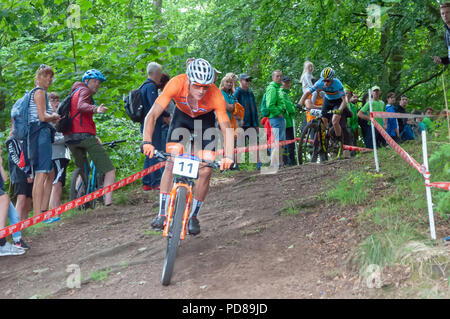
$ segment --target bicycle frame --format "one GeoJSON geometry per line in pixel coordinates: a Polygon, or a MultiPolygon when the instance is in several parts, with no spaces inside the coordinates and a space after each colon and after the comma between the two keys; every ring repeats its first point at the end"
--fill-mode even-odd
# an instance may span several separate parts
{"type": "Polygon", "coordinates": [[[181,241],[185,239],[187,223],[189,218],[192,200],[193,192],[192,193],[194,182],[186,178],[176,177],[175,182],[171,190],[168,208],[167,215],[166,223],[164,228],[163,235],[165,238],[168,235],[171,222],[173,217],[175,202],[177,191],[179,187],[185,187],[187,190],[186,204],[183,216],[182,228],[181,237],[180,235],[181,241]]]}

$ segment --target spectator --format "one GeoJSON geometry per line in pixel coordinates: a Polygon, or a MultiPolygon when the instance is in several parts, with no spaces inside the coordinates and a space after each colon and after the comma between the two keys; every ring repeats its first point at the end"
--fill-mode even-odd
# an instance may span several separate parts
{"type": "Polygon", "coordinates": [[[433,108],[429,107],[425,109],[425,116],[422,121],[422,122],[425,126],[426,130],[429,132],[433,130],[434,130],[434,124],[430,118],[430,117],[434,116],[435,111],[434,110],[433,108]]]}
{"type": "MultiPolygon", "coordinates": [[[[313,75],[314,67],[313,63],[309,61],[305,61],[303,71],[301,76],[300,81],[302,84],[302,89],[303,93],[307,92],[309,89],[313,87],[313,75]]],[[[312,101],[313,97],[311,94],[309,98],[305,100],[305,105],[307,109],[309,109],[313,106],[314,102],[315,101],[312,101]]]]}
{"type": "Polygon", "coordinates": [[[48,207],[48,198],[52,188],[45,187],[48,178],[51,180],[50,172],[52,171],[52,162],[51,158],[52,150],[52,142],[54,139],[55,128],[49,122],[56,122],[61,118],[58,114],[53,112],[48,99],[47,91],[53,80],[54,73],[51,67],[42,64],[36,72],[35,87],[38,89],[32,93],[29,106],[29,113],[28,117],[29,127],[29,144],[28,144],[30,163],[33,169],[34,177],[33,191],[32,192],[34,216],[46,211],[48,207]]]}
{"type": "MultiPolygon", "coordinates": [[[[222,78],[219,88],[225,100],[226,104],[226,109],[231,125],[235,131],[238,127],[238,123],[237,123],[235,115],[237,115],[237,106],[236,99],[234,95],[235,81],[235,75],[232,73],[227,73],[224,78],[222,78]]],[[[238,164],[237,158],[237,154],[234,154],[234,162],[238,164]]],[[[237,137],[235,132],[235,144],[237,137]]]]}
{"type": "MultiPolygon", "coordinates": [[[[2,192],[6,193],[4,187],[4,182],[6,182],[8,178],[8,176],[4,169],[3,164],[2,155],[2,149],[0,145],[0,193],[2,192]]],[[[17,211],[11,202],[10,200],[9,202],[8,215],[10,222],[11,225],[17,224],[19,221],[19,216],[17,211]]],[[[14,245],[23,249],[26,250],[30,248],[23,240],[21,236],[21,233],[22,232],[18,231],[12,234],[14,245]]],[[[8,199],[9,201],[9,196],[8,199]]]]}
{"type": "Polygon", "coordinates": [[[450,63],[450,4],[448,1],[447,3],[441,4],[440,7],[440,13],[446,29],[445,36],[445,40],[448,50],[448,55],[444,57],[440,57],[434,56],[434,62],[438,64],[442,64],[447,65],[450,63]]]}
{"type": "MultiPolygon", "coordinates": [[[[373,148],[373,144],[372,133],[370,122],[370,102],[367,102],[358,112],[358,117],[364,120],[368,121],[365,134],[365,144],[367,148],[373,148]]],[[[385,112],[385,105],[383,101],[380,101],[380,97],[381,93],[380,89],[377,85],[372,88],[372,95],[373,99],[372,104],[372,108],[373,112],[385,112]]],[[[386,142],[376,128],[375,131],[375,135],[377,147],[381,145],[385,146],[386,142]]],[[[383,119],[379,118],[376,118],[376,120],[383,128],[383,119]]]]}
{"type": "MultiPolygon", "coordinates": [[[[167,116],[163,117],[163,123],[161,127],[161,150],[165,151],[166,149],[167,134],[173,114],[174,111],[176,107],[175,103],[172,99],[166,110],[169,116],[167,116]]],[[[162,74],[159,85],[158,86],[158,96],[161,95],[167,83],[169,82],[170,78],[169,74],[165,73],[162,73],[162,74]]]]}
{"type": "Polygon", "coordinates": [[[13,195],[16,199],[16,208],[19,214],[19,220],[22,221],[28,218],[28,214],[32,208],[32,197],[33,181],[31,167],[25,159],[28,156],[24,155],[25,142],[15,139],[11,134],[6,143],[8,150],[8,166],[10,174],[10,184],[13,191],[13,195]]]}
{"type": "MultiPolygon", "coordinates": [[[[320,90],[316,90],[318,91],[313,92],[311,96],[311,98],[312,104],[310,108],[312,109],[316,109],[321,110],[321,109],[323,105],[323,99],[325,95],[324,91],[320,90]]],[[[306,116],[306,120],[302,122],[302,131],[303,131],[306,125],[312,120],[316,118],[317,117],[312,116],[310,112],[310,110],[307,106],[306,116]]],[[[316,80],[314,77],[312,81],[313,86],[316,82],[316,80]]]]}
{"type": "MultiPolygon", "coordinates": [[[[293,123],[293,119],[296,114],[296,108],[293,103],[289,95],[291,86],[291,78],[287,76],[283,76],[282,80],[282,84],[280,94],[284,104],[285,112],[286,130],[285,132],[286,140],[291,140],[295,139],[295,129],[293,123]]],[[[285,146],[287,154],[283,154],[283,164],[291,166],[296,165],[295,150],[295,143],[292,143],[285,146]]]]}
{"type": "MultiPolygon", "coordinates": [[[[252,79],[252,77],[245,73],[239,75],[239,80],[240,86],[235,90],[234,95],[238,102],[243,106],[244,110],[244,116],[243,127],[244,131],[249,130],[247,129],[255,130],[257,137],[257,142],[259,145],[259,119],[255,97],[250,87],[252,79]]],[[[259,170],[261,166],[259,155],[259,151],[256,152],[257,162],[257,169],[259,170]]]]}
{"type": "Polygon", "coordinates": [[[236,100],[234,96],[233,97],[234,89],[234,83],[233,74],[231,73],[227,73],[222,79],[219,88],[221,91],[226,103],[226,108],[229,119],[230,117],[230,122],[232,119],[232,115],[235,109],[235,104],[236,100]]]}
{"type": "MultiPolygon", "coordinates": [[[[162,69],[161,65],[155,62],[150,62],[147,67],[147,73],[148,77],[140,89],[143,98],[144,112],[145,116],[149,113],[155,101],[158,97],[158,88],[162,75],[162,69]]],[[[142,178],[143,186],[143,191],[155,190],[159,190],[163,169],[160,169],[147,175],[142,178]]],[[[156,149],[161,150],[163,146],[162,141],[162,127],[164,123],[164,117],[170,117],[169,112],[165,112],[156,120],[155,129],[153,133],[152,140],[156,149]]],[[[144,164],[144,170],[158,163],[155,157],[151,159],[146,156],[144,164]]],[[[145,120],[141,122],[141,132],[142,134],[145,120]]]]}
{"type": "MultiPolygon", "coordinates": [[[[408,98],[404,93],[400,98],[399,104],[394,106],[395,108],[395,112],[398,113],[406,114],[406,107],[408,103],[408,98]]],[[[404,127],[405,127],[407,120],[406,118],[397,118],[398,122],[400,137],[401,140],[403,140],[402,136],[403,136],[404,127]]]]}
{"type": "MultiPolygon", "coordinates": [[[[53,209],[61,205],[61,201],[62,191],[66,181],[66,170],[71,158],[70,157],[70,152],[64,141],[64,137],[62,133],[58,132],[55,135],[55,140],[52,146],[52,158],[54,173],[54,177],[52,185],[52,190],[50,198],[50,209],[53,209]]],[[[60,102],[60,96],[55,92],[51,92],[49,95],[50,99],[50,104],[55,112],[60,102]]],[[[59,220],[59,217],[54,217],[50,222],[59,220]]]]}
{"type": "MultiPolygon", "coordinates": [[[[414,119],[409,123],[411,126],[414,136],[420,140],[421,140],[421,131],[426,129],[425,125],[422,122],[423,117],[418,117],[414,119]]],[[[412,114],[415,115],[423,115],[423,113],[418,110],[413,110],[412,114]]]]}
{"type": "MultiPolygon", "coordinates": [[[[280,91],[282,79],[282,73],[279,69],[272,72],[272,81],[266,89],[266,106],[269,113],[269,122],[272,128],[272,134],[275,142],[281,141],[285,141],[286,123],[284,116],[285,111],[283,101],[280,95],[280,91]]],[[[282,155],[280,151],[280,147],[276,147],[275,149],[272,149],[271,160],[270,169],[276,169],[282,165],[282,155]]]]}
{"type": "Polygon", "coordinates": [[[238,86],[238,79],[237,75],[231,72],[229,73],[228,73],[224,76],[228,78],[228,77],[232,79],[233,85],[233,89],[232,87],[233,92],[235,91],[238,86]]]}
{"type": "MultiPolygon", "coordinates": [[[[361,129],[361,136],[363,137],[363,141],[366,147],[368,147],[367,143],[366,145],[367,140],[366,137],[366,133],[368,129],[368,125],[369,127],[367,120],[365,120],[361,118],[358,115],[358,123],[361,129]]],[[[363,96],[361,102],[363,103],[360,105],[364,106],[369,101],[369,97],[368,93],[365,93],[363,96]]],[[[359,114],[359,111],[358,112],[359,114]]],[[[370,127],[369,128],[370,130],[370,127]]]]}
{"type": "MultiPolygon", "coordinates": [[[[350,145],[357,146],[357,142],[359,134],[358,133],[359,129],[358,118],[357,112],[358,114],[358,109],[357,105],[359,97],[358,93],[354,92],[350,90],[346,90],[346,97],[348,101],[348,107],[351,112],[352,112],[352,116],[347,119],[348,128],[352,138],[351,137],[352,144],[350,145]]],[[[353,150],[352,154],[355,154],[353,150]]]]}
{"type": "MultiPolygon", "coordinates": [[[[95,114],[103,114],[109,109],[103,105],[97,106],[92,98],[98,91],[102,83],[106,80],[100,71],[92,69],[85,72],[82,78],[82,82],[75,82],[72,87],[71,109],[70,114],[74,118],[72,128],[70,131],[64,133],[64,139],[70,150],[74,159],[76,166],[82,170],[89,169],[87,161],[87,153],[93,161],[99,174],[104,174],[104,188],[114,183],[116,170],[108,154],[102,145],[101,141],[96,135],[96,126],[92,116],[95,114]]],[[[106,206],[112,205],[112,192],[108,192],[104,197],[106,206]]]]}
{"type": "MultiPolygon", "coordinates": [[[[397,118],[389,118],[384,120],[384,128],[389,135],[391,137],[398,143],[400,142],[400,138],[399,127],[397,118]]],[[[394,105],[396,100],[396,96],[394,92],[389,92],[387,95],[387,99],[386,112],[394,113],[396,112],[395,107],[394,105]]]]}
{"type": "MultiPolygon", "coordinates": [[[[354,145],[352,135],[350,130],[348,126],[348,119],[352,118],[353,117],[353,113],[352,113],[347,104],[341,112],[341,116],[339,124],[340,124],[342,130],[343,142],[344,145],[354,145]]],[[[346,158],[350,158],[350,151],[348,150],[343,150],[343,156],[346,158]]]]}

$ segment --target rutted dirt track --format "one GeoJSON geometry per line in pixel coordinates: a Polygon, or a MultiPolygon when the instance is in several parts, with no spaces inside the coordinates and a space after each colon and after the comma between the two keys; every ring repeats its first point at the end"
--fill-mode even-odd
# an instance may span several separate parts
{"type": "Polygon", "coordinates": [[[337,180],[339,171],[352,165],[350,159],[324,165],[307,165],[284,169],[274,175],[241,172],[228,178],[217,175],[200,215],[202,231],[200,235],[187,238],[180,247],[170,287],[161,286],[160,280],[166,241],[161,235],[146,234],[159,202],[155,193],[149,201],[147,193],[138,195],[143,200],[136,206],[103,207],[85,214],[62,219],[59,224],[45,230],[43,234],[26,239],[33,248],[24,256],[2,257],[0,273],[0,298],[28,298],[32,297],[63,298],[352,298],[365,297],[363,291],[354,285],[356,274],[345,267],[349,252],[360,240],[356,230],[356,211],[341,211],[314,198],[324,190],[331,179],[337,180]],[[71,274],[65,270],[72,264],[79,265],[82,275],[82,284],[80,289],[67,289],[67,280],[71,274]],[[280,213],[290,202],[302,207],[298,215],[288,216],[280,213]],[[105,269],[109,271],[107,279],[94,281],[89,275],[105,269]]]}

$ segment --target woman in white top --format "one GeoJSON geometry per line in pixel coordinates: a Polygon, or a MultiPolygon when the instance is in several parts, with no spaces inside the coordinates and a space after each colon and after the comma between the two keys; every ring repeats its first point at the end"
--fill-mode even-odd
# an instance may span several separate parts
{"type": "MultiPolygon", "coordinates": [[[[313,75],[314,67],[313,63],[309,61],[305,61],[304,66],[304,67],[300,80],[302,84],[302,89],[303,93],[307,92],[312,86],[313,88],[313,75]]],[[[313,104],[313,101],[311,101],[311,96],[305,101],[305,105],[307,109],[311,108],[313,104]]]]}
{"type": "Polygon", "coordinates": [[[29,156],[33,168],[34,178],[34,183],[32,192],[34,216],[39,214],[48,208],[48,200],[51,189],[46,189],[44,186],[52,170],[52,141],[55,131],[50,122],[56,123],[60,118],[58,114],[53,112],[48,99],[47,91],[53,81],[54,73],[51,67],[46,65],[41,65],[36,73],[35,84],[35,89],[30,100],[29,111],[29,134],[28,141],[29,156]]]}

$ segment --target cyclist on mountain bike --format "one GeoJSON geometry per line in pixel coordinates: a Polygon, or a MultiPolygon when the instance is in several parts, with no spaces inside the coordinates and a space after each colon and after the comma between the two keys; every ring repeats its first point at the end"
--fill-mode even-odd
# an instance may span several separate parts
{"type": "MultiPolygon", "coordinates": [[[[216,115],[224,140],[225,155],[221,161],[220,170],[229,169],[233,163],[234,143],[234,133],[227,114],[225,101],[221,92],[213,82],[215,72],[209,62],[203,59],[197,58],[188,64],[186,74],[181,74],[171,79],[167,84],[162,93],[157,99],[146,117],[144,127],[142,148],[144,154],[152,158],[156,149],[152,144],[152,136],[155,126],[156,119],[162,114],[172,99],[175,101],[177,107],[174,112],[167,136],[167,148],[176,143],[185,141],[177,129],[187,129],[192,133],[194,129],[194,121],[198,120],[195,126],[201,128],[197,135],[201,140],[201,149],[215,150],[216,142],[216,135],[206,138],[203,133],[209,128],[215,128],[215,115],[216,115]]],[[[200,169],[198,182],[194,185],[193,200],[188,226],[189,234],[196,235],[200,233],[200,225],[197,217],[209,189],[209,182],[212,171],[210,167],[200,169]]],[[[160,189],[160,204],[159,215],[152,221],[151,226],[157,229],[162,229],[167,216],[166,212],[173,180],[173,163],[168,161],[161,180],[160,189]]]]}
{"type": "Polygon", "coordinates": [[[342,141],[342,130],[340,125],[341,113],[347,105],[344,88],[339,79],[335,78],[335,73],[333,69],[329,67],[327,67],[321,71],[321,78],[315,83],[313,87],[306,91],[300,99],[299,104],[303,106],[308,96],[318,90],[323,91],[325,95],[322,108],[322,119],[327,127],[328,123],[332,115],[327,113],[333,110],[332,122],[336,137],[342,141]]]}

